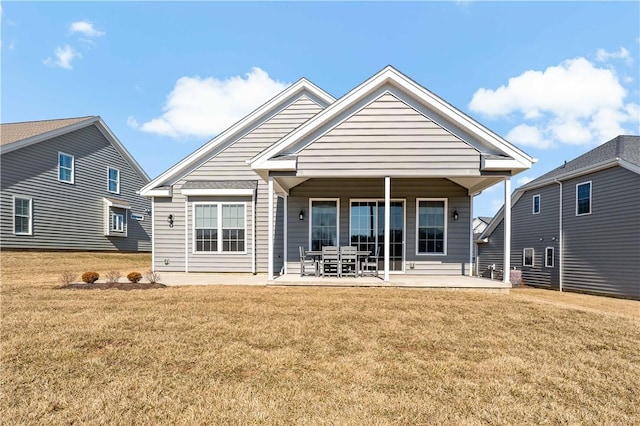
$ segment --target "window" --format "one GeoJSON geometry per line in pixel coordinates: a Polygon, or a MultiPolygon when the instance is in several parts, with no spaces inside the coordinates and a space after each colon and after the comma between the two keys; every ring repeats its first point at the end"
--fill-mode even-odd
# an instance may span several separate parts
{"type": "Polygon", "coordinates": [[[114,168],[109,167],[108,170],[108,190],[109,192],[119,194],[120,190],[120,181],[119,170],[114,168]]]}
{"type": "Polygon", "coordinates": [[[14,234],[27,235],[32,235],[32,200],[28,198],[24,198],[14,197],[14,234]]]}
{"type": "Polygon", "coordinates": [[[540,213],[540,201],[541,199],[539,194],[533,196],[533,214],[537,214],[540,213]]]}
{"type": "Polygon", "coordinates": [[[523,256],[522,265],[525,266],[534,266],[534,249],[532,248],[527,248],[523,249],[523,256]]]}
{"type": "Polygon", "coordinates": [[[124,232],[125,224],[125,217],[127,217],[123,214],[118,213],[114,213],[112,217],[113,217],[112,224],[112,231],[119,232],[124,232]]]}
{"type": "Polygon", "coordinates": [[[576,185],[576,215],[582,215],[591,213],[591,181],[587,182],[576,185]]]}
{"type": "Polygon", "coordinates": [[[338,200],[310,200],[311,207],[310,236],[310,246],[311,250],[321,250],[323,246],[338,246],[338,200]]]}
{"type": "Polygon", "coordinates": [[[446,200],[424,199],[417,199],[417,254],[446,254],[446,229],[447,223],[446,218],[447,204],[446,200]]]}
{"type": "Polygon", "coordinates": [[[194,206],[194,252],[246,252],[246,228],[245,215],[246,207],[245,203],[196,203],[194,206]]]}
{"type": "Polygon", "coordinates": [[[58,177],[59,181],[69,183],[74,183],[74,156],[59,152],[58,155],[58,177]]]}
{"type": "Polygon", "coordinates": [[[550,268],[554,267],[554,248],[552,247],[547,247],[545,250],[545,267],[549,267],[550,268]]]}

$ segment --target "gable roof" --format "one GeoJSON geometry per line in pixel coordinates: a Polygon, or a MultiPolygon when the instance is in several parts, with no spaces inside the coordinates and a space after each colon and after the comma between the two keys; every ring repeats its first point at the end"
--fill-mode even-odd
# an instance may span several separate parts
{"type": "Polygon", "coordinates": [[[151,190],[173,183],[183,177],[196,167],[210,158],[217,148],[222,146],[226,143],[233,143],[270,118],[279,110],[304,94],[310,95],[313,100],[319,102],[323,108],[334,102],[335,98],[306,79],[302,78],[221,133],[163,173],[141,189],[140,194],[149,196],[151,190]]]}
{"type": "Polygon", "coordinates": [[[276,143],[256,156],[251,161],[251,167],[255,169],[265,168],[267,162],[283,153],[290,154],[287,149],[292,147],[297,143],[331,121],[369,95],[385,85],[390,84],[413,97],[433,111],[443,120],[478,139],[484,144],[497,150],[501,155],[496,158],[489,158],[489,160],[512,160],[507,167],[529,169],[535,160],[525,153],[436,95],[415,82],[391,66],[387,66],[372,77],[361,84],[276,143]]]}
{"type": "MultiPolygon", "coordinates": [[[[620,166],[640,175],[640,136],[620,135],[613,139],[572,160],[561,166],[548,172],[515,190],[511,198],[512,208],[526,191],[594,172],[616,166],[620,166]]],[[[503,218],[504,205],[492,219],[480,238],[484,238],[492,233],[503,218]]]]}
{"type": "Polygon", "coordinates": [[[0,154],[5,154],[32,145],[43,142],[62,135],[93,125],[95,125],[104,136],[143,179],[148,182],[150,178],[138,163],[132,156],[99,116],[88,116],[83,117],[60,119],[0,124],[0,154]]]}

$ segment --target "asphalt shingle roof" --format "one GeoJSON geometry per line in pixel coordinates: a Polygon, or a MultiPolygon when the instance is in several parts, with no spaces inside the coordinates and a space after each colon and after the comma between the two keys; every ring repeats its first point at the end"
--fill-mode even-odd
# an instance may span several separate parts
{"type": "Polygon", "coordinates": [[[83,117],[61,119],[23,122],[0,124],[0,145],[5,145],[35,136],[80,122],[88,119],[95,118],[94,116],[87,116],[83,117]]]}
{"type": "Polygon", "coordinates": [[[217,181],[187,181],[182,187],[182,189],[257,189],[257,181],[253,180],[219,180],[217,181]]]}

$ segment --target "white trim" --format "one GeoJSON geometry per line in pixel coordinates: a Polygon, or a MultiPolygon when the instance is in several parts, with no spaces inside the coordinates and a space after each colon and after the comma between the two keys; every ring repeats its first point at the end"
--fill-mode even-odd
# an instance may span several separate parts
{"type": "Polygon", "coordinates": [[[260,169],[275,171],[297,171],[297,159],[282,160],[270,159],[260,164],[259,170],[260,169]]]}
{"type": "Polygon", "coordinates": [[[59,182],[70,184],[74,184],[75,182],[75,158],[73,155],[60,151],[58,151],[57,158],[57,177],[59,182]],[[68,156],[66,157],[71,157],[71,172],[70,181],[63,180],[60,178],[61,162],[61,155],[68,156]]]}
{"type": "MultiPolygon", "coordinates": [[[[191,203],[192,224],[190,229],[192,233],[191,240],[192,246],[190,253],[195,256],[220,255],[239,255],[248,254],[247,209],[247,201],[196,201],[191,203]],[[244,231],[244,251],[223,251],[223,205],[242,205],[244,209],[243,211],[244,231]],[[216,205],[216,227],[217,232],[216,243],[217,247],[216,251],[197,251],[196,236],[196,205],[216,205]]],[[[185,230],[185,238],[187,238],[187,233],[185,230]]],[[[232,229],[241,229],[239,228],[229,228],[232,229]]],[[[187,223],[186,217],[184,222],[187,223]]]]}
{"type": "Polygon", "coordinates": [[[562,292],[563,290],[563,252],[564,246],[563,217],[563,186],[562,182],[556,181],[559,185],[559,232],[558,236],[559,240],[558,244],[559,248],[559,291],[562,292]]]}
{"type": "MultiPolygon", "coordinates": [[[[184,206],[185,225],[184,230],[184,242],[185,258],[184,262],[185,266],[185,273],[189,273],[189,258],[188,235],[189,231],[188,222],[188,206],[189,202],[188,197],[185,197],[184,206]]],[[[192,232],[193,240],[194,242],[193,247],[194,253],[195,251],[195,206],[194,209],[194,218],[193,222],[194,228],[192,232]]]]}
{"type": "Polygon", "coordinates": [[[116,194],[120,194],[120,170],[116,168],[108,166],[107,167],[107,191],[110,193],[116,194]],[[110,171],[114,169],[117,173],[116,186],[116,191],[111,191],[110,188],[110,181],[111,183],[110,175],[110,171]]]}
{"type": "Polygon", "coordinates": [[[522,266],[530,267],[534,267],[535,265],[535,249],[531,247],[525,247],[527,248],[523,248],[522,255],[522,266]],[[531,264],[526,264],[526,252],[527,250],[531,250],[531,264]]]}
{"type": "Polygon", "coordinates": [[[245,189],[213,189],[195,188],[190,189],[182,189],[181,192],[183,195],[190,196],[248,196],[252,195],[256,190],[251,188],[245,189]]]}
{"type": "Polygon", "coordinates": [[[585,181],[580,183],[576,183],[575,188],[576,197],[575,200],[575,216],[584,216],[592,214],[593,207],[592,204],[592,182],[590,179],[589,181],[585,181]],[[586,184],[589,184],[589,211],[585,213],[578,213],[578,187],[579,187],[586,184]]]}
{"type": "Polygon", "coordinates": [[[532,214],[536,215],[541,213],[541,194],[537,194],[532,196],[532,214]],[[536,206],[535,201],[536,197],[538,200],[538,210],[536,213],[536,206]]]}
{"type": "Polygon", "coordinates": [[[312,250],[312,231],[311,233],[313,216],[312,205],[313,201],[336,201],[336,245],[339,246],[340,244],[340,198],[309,198],[308,210],[309,214],[308,235],[308,250],[312,250]]]}
{"type": "Polygon", "coordinates": [[[545,257],[544,264],[546,268],[554,268],[555,266],[555,259],[554,261],[555,255],[555,248],[553,247],[546,247],[545,250],[544,255],[545,257]],[[548,263],[548,250],[551,250],[552,252],[552,259],[551,257],[552,262],[550,266],[548,263]]]}
{"type": "Polygon", "coordinates": [[[416,216],[415,237],[415,256],[447,256],[448,250],[448,218],[449,214],[448,209],[448,198],[416,198],[416,208],[415,212],[416,216]],[[444,208],[443,212],[444,220],[444,230],[443,253],[419,253],[419,205],[420,201],[444,201],[444,208]]]}
{"type": "Polygon", "coordinates": [[[511,256],[511,240],[512,234],[511,211],[512,204],[511,195],[511,177],[505,177],[504,182],[504,230],[503,253],[504,256],[503,261],[503,282],[506,284],[510,284],[511,256]]]}
{"type": "Polygon", "coordinates": [[[256,240],[257,242],[256,233],[256,191],[252,195],[252,244],[251,253],[252,271],[253,275],[257,273],[256,255],[256,240]]]}
{"type": "Polygon", "coordinates": [[[155,189],[147,191],[143,194],[139,190],[140,195],[146,196],[149,197],[172,197],[172,187],[167,187],[169,188],[163,188],[155,189]]]}
{"type": "Polygon", "coordinates": [[[268,218],[267,222],[268,226],[267,228],[268,232],[268,275],[267,279],[270,281],[274,279],[274,234],[273,236],[274,228],[274,184],[274,180],[273,176],[268,176],[268,218]]]}
{"type": "Polygon", "coordinates": [[[26,197],[18,195],[13,195],[12,204],[12,210],[13,208],[12,217],[12,233],[15,235],[28,236],[33,235],[33,199],[30,197],[26,197]],[[16,199],[27,200],[29,201],[29,232],[15,232],[15,221],[16,213],[15,209],[16,199]]]}
{"type": "Polygon", "coordinates": [[[288,194],[284,194],[283,199],[284,218],[283,229],[283,271],[285,275],[287,274],[288,248],[288,194]]]}
{"type": "Polygon", "coordinates": [[[390,260],[389,256],[390,248],[390,215],[391,211],[390,207],[391,191],[391,176],[385,176],[384,181],[385,194],[384,203],[385,207],[384,209],[385,213],[384,224],[384,281],[389,283],[390,279],[390,260]]]}
{"type": "Polygon", "coordinates": [[[469,261],[468,276],[473,276],[473,271],[475,268],[475,266],[478,262],[477,257],[474,265],[473,259],[474,257],[474,247],[473,236],[474,232],[473,225],[474,216],[473,205],[473,200],[474,196],[468,197],[470,203],[469,207],[470,211],[469,216],[469,226],[470,230],[469,237],[469,261]]]}
{"type": "Polygon", "coordinates": [[[516,170],[520,170],[524,168],[529,168],[524,165],[519,161],[511,158],[501,159],[496,159],[481,157],[481,170],[486,171],[501,171],[516,170]]]}
{"type": "Polygon", "coordinates": [[[125,231],[125,226],[126,214],[118,213],[112,211],[111,218],[112,220],[111,227],[110,231],[113,232],[124,233],[125,231]],[[122,220],[117,222],[116,218],[122,218],[122,220]],[[116,226],[119,224],[121,226],[116,226]]]}
{"type": "Polygon", "coordinates": [[[155,217],[155,197],[151,197],[151,231],[152,229],[151,236],[152,253],[151,266],[151,270],[155,272],[155,224],[156,226],[155,217]]]}

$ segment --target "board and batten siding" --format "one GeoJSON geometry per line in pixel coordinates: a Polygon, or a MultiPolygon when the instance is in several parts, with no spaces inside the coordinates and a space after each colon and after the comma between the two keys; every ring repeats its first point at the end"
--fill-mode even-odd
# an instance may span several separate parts
{"type": "MultiPolygon", "coordinates": [[[[470,248],[469,233],[470,198],[465,189],[447,179],[425,179],[391,178],[391,199],[405,201],[405,273],[419,275],[460,275],[468,273],[470,248]],[[416,255],[416,198],[447,198],[447,255],[416,255]],[[455,209],[459,215],[459,221],[452,220],[452,213],[455,209]],[[410,269],[410,263],[414,263],[414,268],[410,269]]],[[[384,179],[367,178],[357,179],[311,179],[291,189],[288,199],[288,233],[287,272],[294,274],[299,273],[300,268],[298,246],[309,248],[309,225],[310,221],[309,198],[339,198],[339,245],[350,245],[350,200],[384,200],[384,179]],[[305,212],[305,219],[301,222],[297,216],[301,210],[305,212]]]]}
{"type": "MultiPolygon", "coordinates": [[[[259,178],[251,168],[247,161],[272,145],[287,134],[322,110],[320,106],[307,96],[302,95],[273,116],[253,129],[245,135],[231,143],[215,155],[196,168],[173,185],[173,200],[166,198],[172,206],[171,210],[180,211],[179,215],[184,216],[185,197],[180,194],[180,190],[186,181],[203,180],[258,180],[258,187],[256,193],[256,272],[266,273],[268,269],[268,183],[259,178]]],[[[182,256],[182,262],[168,267],[163,264],[165,256],[161,256],[159,251],[155,253],[155,265],[158,270],[184,271],[185,236],[183,228],[165,235],[155,234],[156,247],[171,246],[179,249],[174,255],[182,256]]],[[[274,272],[279,272],[283,264],[283,250],[282,233],[275,232],[274,249],[274,272]]],[[[198,262],[189,264],[189,271],[206,271],[221,271],[228,254],[220,254],[217,267],[210,269],[198,262]]],[[[274,194],[274,215],[276,219],[274,230],[278,231],[278,223],[283,224],[283,200],[274,194]]],[[[251,253],[249,249],[242,259],[243,266],[235,259],[230,266],[251,272],[251,253]]],[[[248,227],[247,242],[253,238],[252,229],[248,227]]],[[[248,205],[247,214],[253,215],[253,209],[248,205]]],[[[156,226],[163,227],[162,218],[156,226]]]]}
{"type": "Polygon", "coordinates": [[[20,248],[47,249],[151,251],[151,216],[144,211],[152,206],[149,200],[135,193],[148,182],[122,157],[118,150],[109,142],[96,126],[92,125],[75,131],[13,151],[2,154],[1,189],[1,244],[3,249],[20,248]],[[132,207],[127,212],[127,237],[105,236],[105,205],[103,197],[125,200],[132,207]],[[32,198],[33,217],[32,222],[33,234],[28,236],[13,234],[13,196],[32,198]],[[74,184],[58,182],[58,151],[74,156],[74,184]],[[120,194],[108,193],[107,167],[117,168],[120,173],[120,194]],[[142,215],[144,219],[140,221],[131,219],[130,213],[142,215]]]}
{"type": "Polygon", "coordinates": [[[563,225],[565,237],[564,246],[564,268],[563,285],[565,289],[629,297],[640,298],[640,213],[640,175],[620,167],[614,167],[563,182],[563,225]],[[587,181],[592,181],[591,214],[576,217],[576,185],[587,181]]]}
{"type": "Polygon", "coordinates": [[[347,176],[414,176],[418,175],[433,176],[480,175],[480,154],[476,149],[390,93],[386,93],[381,96],[334,127],[298,153],[298,175],[318,177],[347,176]]]}

